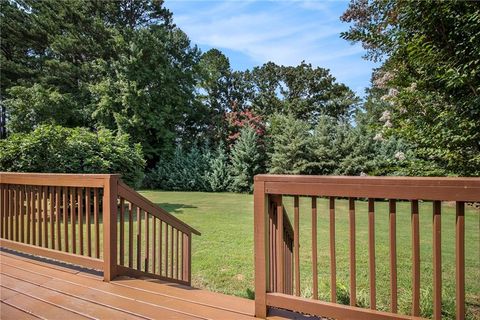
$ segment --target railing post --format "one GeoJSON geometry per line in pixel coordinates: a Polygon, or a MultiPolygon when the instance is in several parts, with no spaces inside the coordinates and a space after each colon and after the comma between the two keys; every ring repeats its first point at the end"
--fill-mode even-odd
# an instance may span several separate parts
{"type": "Polygon", "coordinates": [[[267,234],[266,229],[267,225],[266,221],[267,217],[267,213],[268,197],[265,193],[265,185],[264,181],[258,180],[256,176],[254,184],[254,232],[255,276],[255,316],[261,318],[266,318],[267,314],[266,296],[267,276],[267,262],[266,258],[267,254],[266,250],[267,234]]]}
{"type": "Polygon", "coordinates": [[[118,175],[112,175],[105,179],[103,202],[103,248],[104,270],[104,281],[108,282],[114,279],[116,275],[117,257],[117,199],[118,175]]]}

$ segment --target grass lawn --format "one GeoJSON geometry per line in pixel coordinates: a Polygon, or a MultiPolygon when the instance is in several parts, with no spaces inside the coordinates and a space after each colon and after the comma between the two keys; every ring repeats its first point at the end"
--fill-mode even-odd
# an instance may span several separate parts
{"type": "MultiPolygon", "coordinates": [[[[193,237],[192,281],[194,286],[224,293],[252,298],[254,286],[253,275],[253,196],[244,194],[184,192],[142,191],[143,195],[200,231],[202,235],[193,237]]],[[[480,319],[480,216],[478,211],[468,207],[466,214],[466,294],[468,317],[480,319]]],[[[409,314],[411,306],[411,240],[410,205],[406,202],[398,202],[397,207],[398,298],[400,312],[409,314]]],[[[443,310],[445,318],[454,318],[455,304],[455,237],[454,229],[455,208],[448,204],[443,204],[442,223],[443,310]]],[[[377,293],[377,308],[384,310],[389,310],[389,265],[388,202],[377,202],[375,227],[376,233],[377,293]]],[[[423,316],[430,316],[432,307],[432,202],[420,203],[421,279],[421,307],[423,316]]],[[[348,304],[349,271],[348,230],[348,201],[337,199],[336,206],[337,288],[338,300],[348,304]]],[[[368,267],[368,239],[367,202],[356,201],[357,261],[357,298],[359,305],[369,306],[368,267]]],[[[309,198],[300,198],[300,232],[301,288],[303,296],[310,297],[312,293],[311,252],[311,218],[309,198]]],[[[328,205],[326,199],[318,199],[318,255],[319,297],[324,300],[329,300],[329,262],[328,205]]],[[[293,198],[284,198],[285,205],[293,223],[293,198]]]]}

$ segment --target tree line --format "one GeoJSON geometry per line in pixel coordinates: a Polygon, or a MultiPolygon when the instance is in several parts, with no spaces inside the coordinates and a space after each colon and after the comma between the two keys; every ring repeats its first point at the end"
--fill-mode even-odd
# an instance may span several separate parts
{"type": "Polygon", "coordinates": [[[350,24],[350,30],[341,35],[347,40],[362,43],[370,59],[383,59],[383,65],[372,75],[372,85],[365,100],[359,99],[351,89],[336,80],[329,70],[303,62],[297,66],[283,66],[268,62],[250,70],[236,71],[231,68],[228,57],[215,48],[202,53],[175,24],[172,13],[158,0],[100,2],[69,0],[65,1],[1,0],[1,104],[8,137],[0,141],[0,171],[96,172],[121,172],[132,185],[177,190],[234,191],[251,192],[252,177],[257,173],[379,175],[480,175],[479,120],[479,32],[475,26],[480,22],[478,3],[450,2],[437,5],[433,2],[353,1],[341,19],[350,24]],[[425,23],[415,18],[423,13],[425,23]]]}

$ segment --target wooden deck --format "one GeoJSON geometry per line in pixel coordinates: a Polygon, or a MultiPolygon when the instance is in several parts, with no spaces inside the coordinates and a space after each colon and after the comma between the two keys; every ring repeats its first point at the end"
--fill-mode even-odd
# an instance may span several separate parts
{"type": "MultiPolygon", "coordinates": [[[[193,288],[187,286],[149,279],[136,279],[125,277],[120,277],[109,283],[103,282],[103,277],[101,273],[63,263],[27,255],[3,249],[0,253],[0,281],[1,319],[32,319],[36,318],[49,319],[172,319],[254,319],[254,301],[193,288]]],[[[307,319],[301,315],[272,309],[268,319],[307,319]]]]}

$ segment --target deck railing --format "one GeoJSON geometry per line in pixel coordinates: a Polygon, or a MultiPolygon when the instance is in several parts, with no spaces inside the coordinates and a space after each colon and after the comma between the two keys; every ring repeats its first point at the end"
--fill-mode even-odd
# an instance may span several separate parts
{"type": "Polygon", "coordinates": [[[191,283],[191,235],[200,233],[125,185],[117,175],[99,174],[46,174],[24,173],[0,173],[0,246],[6,248],[63,261],[103,271],[105,280],[109,281],[118,275],[145,276],[186,284],[191,283]]]}
{"type": "Polygon", "coordinates": [[[432,246],[433,319],[440,319],[442,312],[442,276],[441,225],[442,201],[454,201],[456,209],[455,232],[455,264],[456,319],[465,319],[465,202],[480,202],[480,178],[415,178],[393,177],[351,177],[260,175],[255,177],[254,195],[255,281],[255,313],[257,317],[266,318],[268,307],[281,308],[304,313],[338,319],[405,319],[420,318],[420,241],[419,200],[432,201],[432,246]],[[405,246],[411,246],[412,267],[411,271],[412,291],[411,310],[409,316],[398,314],[397,252],[397,242],[396,225],[397,203],[400,199],[410,201],[412,238],[411,242],[399,244],[405,246]],[[348,199],[349,294],[350,298],[350,306],[337,304],[337,281],[335,237],[336,198],[348,199]],[[370,309],[357,307],[356,227],[355,200],[365,200],[368,204],[368,213],[364,218],[368,223],[368,273],[370,309]],[[317,223],[317,197],[324,197],[328,199],[328,222],[330,269],[330,302],[318,300],[317,223]],[[312,298],[301,297],[299,246],[300,231],[299,196],[311,198],[311,236],[311,250],[312,298]],[[377,284],[376,276],[375,237],[375,215],[375,200],[388,202],[388,245],[390,282],[377,284]],[[378,285],[389,286],[390,296],[390,308],[388,312],[376,310],[376,289],[378,285]],[[292,227],[287,214],[277,214],[285,211],[281,196],[293,196],[294,219],[293,231],[285,230],[292,227]]]}

